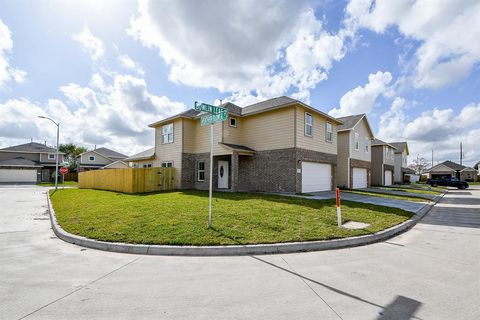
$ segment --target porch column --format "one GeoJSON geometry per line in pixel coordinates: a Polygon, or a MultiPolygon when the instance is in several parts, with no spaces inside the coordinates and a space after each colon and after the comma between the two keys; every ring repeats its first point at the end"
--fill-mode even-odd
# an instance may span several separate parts
{"type": "Polygon", "coordinates": [[[232,155],[231,156],[231,191],[236,192],[238,189],[238,181],[239,177],[238,173],[239,169],[239,156],[237,151],[233,151],[232,155]]]}

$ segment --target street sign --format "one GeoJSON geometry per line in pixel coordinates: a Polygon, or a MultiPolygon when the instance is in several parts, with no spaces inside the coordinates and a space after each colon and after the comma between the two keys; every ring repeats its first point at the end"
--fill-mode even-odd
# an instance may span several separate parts
{"type": "Polygon", "coordinates": [[[63,175],[67,174],[68,172],[68,168],[64,167],[63,167],[59,169],[60,173],[63,175]]]}
{"type": "Polygon", "coordinates": [[[226,113],[227,110],[224,108],[207,104],[203,103],[199,103],[196,101],[195,100],[194,109],[197,111],[205,112],[209,113],[214,114],[226,113]]]}
{"type": "Polygon", "coordinates": [[[201,117],[201,126],[203,126],[211,124],[218,122],[221,122],[227,120],[228,116],[228,113],[226,112],[221,112],[223,113],[215,114],[205,115],[201,117]]]}

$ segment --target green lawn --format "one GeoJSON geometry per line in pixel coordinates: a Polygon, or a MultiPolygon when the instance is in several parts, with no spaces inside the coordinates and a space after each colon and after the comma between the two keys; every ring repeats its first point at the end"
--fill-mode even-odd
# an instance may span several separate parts
{"type": "Polygon", "coordinates": [[[421,188],[415,188],[395,187],[379,187],[379,189],[389,190],[396,191],[411,193],[425,194],[428,195],[437,195],[441,194],[441,191],[430,190],[421,188]]]}
{"type": "Polygon", "coordinates": [[[387,198],[401,200],[419,202],[426,202],[430,201],[430,200],[420,197],[422,196],[416,197],[404,195],[395,195],[383,193],[379,190],[379,192],[368,191],[356,190],[345,190],[342,192],[346,192],[365,195],[369,196],[373,196],[387,198]]]}
{"type": "Polygon", "coordinates": [[[180,191],[132,195],[106,191],[83,189],[63,189],[58,191],[50,190],[52,202],[60,225],[68,232],[99,240],[134,243],[184,245],[214,245],[266,243],[331,239],[372,233],[393,226],[409,219],[413,214],[399,209],[346,201],[342,202],[343,222],[351,220],[372,224],[366,230],[349,230],[337,227],[335,200],[318,200],[302,198],[252,193],[214,193],[213,212],[213,229],[207,229],[208,205],[208,193],[201,191],[180,191]]]}
{"type": "MultiPolygon", "coordinates": [[[[58,182],[58,186],[76,186],[74,187],[78,186],[78,182],[74,181],[65,181],[64,183],[58,182]]],[[[55,182],[50,182],[48,183],[39,183],[36,185],[48,187],[55,186],[55,182]]]]}

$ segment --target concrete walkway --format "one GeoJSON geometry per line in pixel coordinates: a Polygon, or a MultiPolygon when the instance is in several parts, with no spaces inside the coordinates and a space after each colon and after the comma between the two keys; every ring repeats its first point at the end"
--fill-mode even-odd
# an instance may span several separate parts
{"type": "MultiPolygon", "coordinates": [[[[401,200],[372,196],[358,194],[346,192],[341,192],[341,199],[343,200],[359,202],[399,208],[408,211],[416,213],[426,205],[427,205],[427,202],[416,202],[401,200]]],[[[304,198],[321,200],[326,199],[335,199],[335,192],[327,191],[329,192],[320,192],[310,193],[314,195],[306,197],[304,198]]]]}
{"type": "Polygon", "coordinates": [[[86,249],[61,241],[52,234],[46,210],[45,188],[1,188],[0,196],[0,319],[342,319],[346,320],[425,319],[480,319],[480,276],[480,190],[450,191],[425,218],[410,231],[388,241],[362,247],[318,252],[265,256],[219,257],[170,257],[121,254],[86,249]]]}

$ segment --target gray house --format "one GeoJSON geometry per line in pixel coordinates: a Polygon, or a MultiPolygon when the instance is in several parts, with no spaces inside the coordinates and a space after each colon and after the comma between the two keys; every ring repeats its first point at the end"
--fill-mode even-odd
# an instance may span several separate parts
{"type": "MultiPolygon", "coordinates": [[[[128,156],[107,148],[103,147],[96,149],[85,152],[81,154],[77,157],[77,172],[80,172],[100,169],[114,164],[112,163],[120,163],[124,161],[128,156]]],[[[126,164],[119,167],[128,167],[128,165],[126,164]]],[[[109,166],[114,168],[114,166],[109,166]]]]}
{"type": "Polygon", "coordinates": [[[478,177],[478,173],[476,169],[469,167],[464,166],[460,164],[448,160],[434,166],[426,171],[428,179],[436,179],[451,178],[453,177],[458,179],[467,181],[471,182],[475,182],[479,180],[478,177]]]}
{"type": "Polygon", "coordinates": [[[372,166],[371,177],[372,185],[378,185],[387,186],[392,185],[394,180],[395,164],[395,154],[396,148],[392,145],[385,142],[379,139],[374,139],[372,142],[372,166]]]}
{"type": "Polygon", "coordinates": [[[394,157],[394,162],[395,160],[394,166],[395,170],[394,171],[394,183],[402,183],[407,180],[405,176],[407,174],[411,174],[415,172],[407,167],[407,160],[409,153],[408,145],[407,142],[393,142],[389,144],[395,148],[394,157]]]}
{"type": "MultiPolygon", "coordinates": [[[[29,143],[0,149],[0,183],[28,183],[49,182],[54,181],[55,174],[56,154],[56,149],[39,143],[33,142],[29,143]]],[[[64,157],[63,153],[59,153],[59,163],[64,162],[64,157]]]]}

